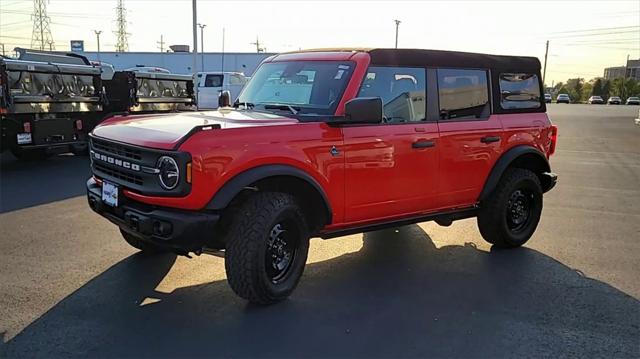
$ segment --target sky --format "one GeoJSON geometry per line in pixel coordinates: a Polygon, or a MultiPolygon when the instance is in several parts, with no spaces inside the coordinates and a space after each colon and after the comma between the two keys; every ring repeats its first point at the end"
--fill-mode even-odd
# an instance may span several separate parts
{"type": "MultiPolygon", "coordinates": [[[[206,24],[204,31],[204,50],[214,52],[222,50],[222,29],[225,28],[225,52],[254,52],[256,36],[269,53],[320,47],[393,47],[395,40],[395,19],[400,19],[398,47],[420,48],[476,52],[498,54],[536,56],[543,63],[546,39],[550,41],[547,65],[547,84],[577,77],[588,79],[603,75],[604,67],[624,65],[628,54],[632,60],[640,58],[640,1],[364,1],[226,1],[198,0],[198,22],[206,24]]],[[[191,0],[125,0],[129,51],[159,51],[159,42],[162,34],[166,46],[174,44],[192,44],[192,13],[191,0]]],[[[69,40],[84,40],[86,51],[96,51],[96,37],[93,30],[101,30],[101,51],[113,51],[116,41],[116,0],[46,0],[56,50],[69,50],[69,40]]],[[[8,52],[16,46],[29,47],[32,29],[33,0],[0,0],[0,41],[8,52]]]]}

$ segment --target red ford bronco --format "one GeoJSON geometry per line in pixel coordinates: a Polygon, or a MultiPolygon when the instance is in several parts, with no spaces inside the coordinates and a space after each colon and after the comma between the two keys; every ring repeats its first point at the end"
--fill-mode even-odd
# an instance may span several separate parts
{"type": "Polygon", "coordinates": [[[546,114],[539,60],[535,58],[410,49],[340,49],[297,52],[272,56],[262,63],[231,107],[225,93],[218,111],[112,117],[93,130],[90,143],[93,176],[87,183],[89,206],[119,227],[126,242],[145,252],[172,251],[179,254],[224,253],[229,284],[238,295],[253,302],[269,303],[284,299],[293,291],[304,269],[311,237],[326,238],[431,220],[446,226],[459,219],[476,217],[482,238],[499,247],[520,247],[531,237],[539,222],[545,193],[557,183],[548,161],[556,147],[557,131],[546,114]]]}

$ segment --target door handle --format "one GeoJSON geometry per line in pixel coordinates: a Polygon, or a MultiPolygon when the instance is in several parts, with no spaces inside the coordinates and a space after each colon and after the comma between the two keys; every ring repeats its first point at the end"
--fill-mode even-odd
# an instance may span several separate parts
{"type": "Polygon", "coordinates": [[[431,140],[419,140],[417,141],[412,143],[412,148],[416,149],[425,148],[430,148],[435,146],[435,142],[431,140]]]}
{"type": "Polygon", "coordinates": [[[498,136],[485,136],[480,139],[481,142],[486,144],[494,142],[496,142],[500,141],[500,137],[498,136]]]}

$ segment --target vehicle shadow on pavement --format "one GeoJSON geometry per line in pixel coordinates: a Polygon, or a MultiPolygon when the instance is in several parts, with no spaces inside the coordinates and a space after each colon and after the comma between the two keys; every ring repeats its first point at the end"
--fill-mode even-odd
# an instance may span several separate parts
{"type": "Polygon", "coordinates": [[[7,212],[29,207],[66,199],[86,194],[85,182],[91,176],[89,156],[77,156],[69,154],[54,156],[43,160],[23,161],[17,160],[9,152],[0,154],[0,213],[7,212]]]}
{"type": "Polygon", "coordinates": [[[153,258],[136,254],[115,265],[66,298],[5,345],[8,357],[58,356],[120,357],[405,357],[445,356],[468,357],[572,356],[579,357],[639,357],[640,302],[607,284],[587,278],[546,255],[531,249],[480,251],[473,245],[436,247],[428,235],[416,225],[364,234],[362,250],[325,261],[309,264],[300,285],[289,300],[267,307],[248,304],[235,296],[224,280],[179,289],[167,294],[154,291],[176,260],[171,254],[153,258]],[[157,303],[140,306],[142,299],[149,297],[160,299],[157,303]]]}

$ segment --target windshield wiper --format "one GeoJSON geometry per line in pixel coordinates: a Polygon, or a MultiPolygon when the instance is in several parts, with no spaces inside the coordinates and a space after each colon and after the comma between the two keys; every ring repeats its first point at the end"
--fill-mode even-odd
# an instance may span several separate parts
{"type": "Polygon", "coordinates": [[[300,107],[296,108],[290,105],[286,104],[264,104],[264,108],[267,109],[274,109],[289,110],[292,114],[296,115],[300,111],[300,107]]]}

